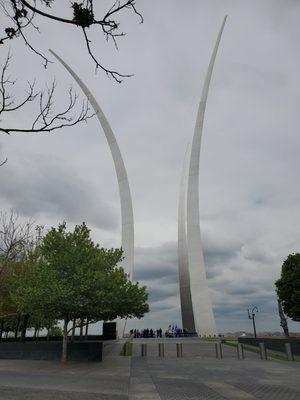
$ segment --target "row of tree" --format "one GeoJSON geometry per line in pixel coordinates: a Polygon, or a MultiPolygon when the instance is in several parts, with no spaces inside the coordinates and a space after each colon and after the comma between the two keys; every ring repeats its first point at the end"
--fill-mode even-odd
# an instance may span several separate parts
{"type": "MultiPolygon", "coordinates": [[[[20,341],[25,341],[25,337],[26,333],[24,330],[24,319],[20,318],[16,311],[10,315],[3,316],[0,320],[0,342],[3,338],[8,339],[12,333],[15,340],[20,339],[20,341]]],[[[40,334],[41,331],[46,330],[47,334],[47,340],[50,340],[50,337],[56,336],[62,336],[62,329],[58,325],[58,320],[37,318],[33,314],[27,322],[26,320],[26,331],[28,330],[32,331],[33,335],[32,337],[37,341],[39,340],[40,334]]]]}
{"type": "MultiPolygon", "coordinates": [[[[147,302],[147,295],[146,288],[131,282],[121,266],[122,258],[122,249],[105,249],[94,243],[90,236],[90,231],[85,223],[75,226],[74,231],[67,231],[66,223],[62,223],[57,228],[53,228],[44,235],[40,226],[34,236],[27,235],[27,239],[15,256],[11,256],[2,251],[1,258],[0,295],[0,314],[2,331],[14,331],[16,337],[21,330],[21,339],[24,340],[27,328],[33,326],[37,332],[40,328],[46,328],[50,332],[60,320],[63,324],[63,339],[62,362],[67,362],[67,342],[68,334],[76,327],[83,327],[91,323],[114,320],[118,317],[123,318],[142,317],[149,309],[147,302]]],[[[0,232],[0,246],[2,241],[0,232]]]]}

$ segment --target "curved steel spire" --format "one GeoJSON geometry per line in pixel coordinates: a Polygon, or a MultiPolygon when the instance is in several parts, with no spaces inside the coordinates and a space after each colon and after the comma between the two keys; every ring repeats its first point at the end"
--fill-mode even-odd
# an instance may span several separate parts
{"type": "MultiPolygon", "coordinates": [[[[125,166],[119,147],[114,134],[108,121],[95,98],[87,87],[69,65],[64,62],[54,51],[49,50],[56,58],[67,70],[78,84],[86,96],[94,110],[105,134],[112,155],[117,176],[120,196],[121,208],[122,232],[122,247],[124,254],[124,259],[122,262],[122,266],[131,279],[132,278],[134,259],[134,223],[132,201],[128,178],[125,166]]],[[[118,325],[117,327],[119,336],[122,336],[125,328],[125,321],[118,320],[118,325]]]]}
{"type": "Polygon", "coordinates": [[[212,306],[207,286],[205,269],[201,239],[199,217],[199,171],[201,140],[206,106],[209,88],[216,56],[225,24],[227,16],[225,16],[220,30],[217,39],[210,61],[204,84],[196,121],[192,145],[191,150],[187,191],[187,240],[188,252],[189,272],[191,292],[195,325],[197,333],[202,336],[216,335],[216,329],[212,306]]]}
{"type": "Polygon", "coordinates": [[[195,332],[196,331],[195,327],[192,302],[190,286],[189,263],[188,257],[187,236],[186,220],[187,208],[187,184],[189,168],[189,163],[190,147],[188,144],[185,155],[180,185],[178,212],[178,254],[179,276],[180,301],[181,305],[182,327],[191,332],[195,332]]]}

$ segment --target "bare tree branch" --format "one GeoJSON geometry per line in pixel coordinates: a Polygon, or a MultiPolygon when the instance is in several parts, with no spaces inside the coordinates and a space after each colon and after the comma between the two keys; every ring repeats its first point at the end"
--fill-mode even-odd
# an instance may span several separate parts
{"type": "Polygon", "coordinates": [[[34,226],[34,221],[30,220],[23,222],[20,221],[18,213],[17,213],[12,209],[8,212],[0,211],[0,276],[9,262],[16,260],[21,260],[25,257],[34,252],[37,247],[41,244],[44,234],[44,226],[38,225],[34,226]]]}
{"type": "Polygon", "coordinates": [[[33,221],[19,222],[19,215],[12,210],[9,213],[5,212],[0,212],[0,274],[8,261],[9,261],[21,258],[25,254],[29,244],[32,240],[33,236],[33,221]]]}
{"type": "MultiPolygon", "coordinates": [[[[71,86],[68,92],[68,102],[64,109],[59,111],[55,111],[55,101],[56,83],[54,80],[50,86],[43,91],[35,91],[35,81],[32,83],[28,82],[28,90],[25,97],[21,101],[16,102],[14,97],[9,90],[12,85],[16,82],[10,78],[8,74],[9,63],[11,59],[11,55],[9,53],[3,66],[0,81],[0,115],[7,112],[18,111],[28,104],[33,102],[38,105],[39,110],[31,125],[26,128],[21,128],[10,126],[4,127],[0,125],[0,132],[8,134],[20,132],[27,133],[32,133],[51,132],[66,127],[74,126],[82,122],[86,122],[95,115],[91,112],[88,100],[83,100],[78,110],[78,97],[71,86]]],[[[5,161],[0,166],[7,162],[5,161]]]]}
{"type": "Polygon", "coordinates": [[[25,98],[18,103],[15,103],[14,96],[10,92],[10,88],[15,84],[15,80],[12,80],[8,74],[8,70],[10,61],[12,57],[9,52],[8,55],[2,68],[0,80],[0,114],[7,112],[15,111],[23,107],[27,103],[34,101],[38,93],[35,93],[34,86],[35,88],[35,81],[32,83],[28,82],[29,89],[26,94],[25,98]]]}
{"type": "Polygon", "coordinates": [[[21,2],[22,4],[33,12],[47,18],[58,21],[59,22],[67,23],[71,24],[75,24],[73,20],[70,20],[46,13],[40,10],[36,7],[36,1],[34,1],[34,6],[33,6],[28,2],[25,0],[19,0],[20,4],[21,2]]]}
{"type": "MultiPolygon", "coordinates": [[[[36,15],[46,19],[60,23],[73,25],[82,29],[84,38],[84,42],[87,48],[88,52],[96,67],[102,69],[108,77],[113,78],[116,82],[120,83],[124,77],[131,77],[133,74],[123,74],[104,66],[91,48],[90,39],[88,38],[87,29],[95,25],[101,27],[101,31],[105,36],[106,40],[112,39],[115,47],[118,48],[117,43],[117,39],[125,35],[125,33],[119,31],[119,23],[116,18],[125,10],[131,11],[139,17],[142,24],[143,18],[140,12],[137,11],[135,0],[125,0],[127,1],[116,0],[102,18],[97,18],[95,14],[94,0],[81,0],[81,2],[71,1],[73,17],[68,19],[44,11],[37,7],[36,0],[0,0],[0,4],[6,16],[13,22],[13,27],[9,26],[5,30],[7,36],[0,39],[0,44],[4,44],[7,40],[17,37],[21,37],[30,50],[43,59],[43,64],[46,68],[50,60],[32,45],[27,38],[24,32],[30,26],[39,31],[39,27],[35,26],[33,22],[36,15]],[[10,9],[6,6],[8,2],[10,9]]],[[[40,0],[41,4],[49,9],[56,0],[40,0]]]]}
{"type": "Polygon", "coordinates": [[[5,160],[1,162],[0,163],[0,167],[7,163],[8,159],[9,158],[5,158],[5,160]]]}
{"type": "Polygon", "coordinates": [[[103,70],[107,75],[108,77],[112,77],[116,82],[120,83],[123,81],[119,78],[124,77],[130,77],[133,75],[128,75],[119,73],[116,71],[110,70],[106,68],[98,62],[93,53],[90,46],[90,41],[88,38],[85,27],[84,29],[83,27],[83,32],[86,43],[86,44],[88,51],[89,54],[95,63],[96,67],[96,69],[99,68],[103,70]]]}

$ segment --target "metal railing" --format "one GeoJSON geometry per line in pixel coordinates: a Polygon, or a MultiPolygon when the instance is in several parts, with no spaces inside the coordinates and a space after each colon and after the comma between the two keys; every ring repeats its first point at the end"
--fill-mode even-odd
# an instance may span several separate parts
{"type": "MultiPolygon", "coordinates": [[[[220,342],[216,342],[207,344],[205,356],[210,357],[214,355],[216,359],[220,359],[232,357],[235,357],[240,360],[250,357],[250,350],[253,356],[253,351],[262,360],[268,360],[269,357],[272,357],[272,353],[269,355],[264,342],[260,342],[258,348],[254,349],[249,349],[242,343],[237,343],[237,345],[227,345],[220,342]],[[208,356],[207,349],[208,349],[212,352],[208,356]],[[230,348],[233,350],[229,355],[228,352],[230,348]],[[234,346],[236,349],[236,354],[233,348],[234,346]],[[249,353],[245,354],[245,350],[249,353]]],[[[183,343],[172,343],[160,342],[156,343],[151,342],[147,343],[140,343],[140,353],[141,357],[147,357],[148,355],[157,356],[160,358],[164,358],[167,356],[181,358],[190,356],[188,350],[184,351],[183,347],[187,344],[183,343]],[[168,351],[166,354],[166,343],[168,351]],[[158,349],[155,351],[156,344],[158,349]]],[[[286,359],[289,361],[294,361],[294,355],[290,343],[286,343],[285,346],[286,359]]],[[[202,356],[201,352],[198,354],[194,354],[191,356],[202,356]]],[[[133,343],[133,347],[138,344],[133,343]]],[[[197,346],[196,342],[193,346],[197,346]]]]}

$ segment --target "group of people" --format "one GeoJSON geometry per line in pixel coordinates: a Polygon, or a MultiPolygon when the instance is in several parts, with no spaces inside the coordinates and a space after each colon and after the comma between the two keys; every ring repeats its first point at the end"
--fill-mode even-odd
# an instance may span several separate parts
{"type": "Polygon", "coordinates": [[[161,328],[155,330],[151,329],[144,329],[140,330],[138,329],[134,329],[130,330],[130,337],[135,338],[153,338],[172,337],[179,337],[194,336],[195,334],[194,332],[190,332],[185,328],[180,328],[175,324],[171,324],[173,325],[169,325],[164,334],[161,328]]]}
{"type": "Polygon", "coordinates": [[[162,329],[160,328],[155,330],[146,328],[148,329],[138,330],[140,329],[134,329],[130,330],[130,337],[137,338],[162,338],[162,329]]]}
{"type": "Polygon", "coordinates": [[[166,332],[165,333],[165,337],[178,337],[191,336],[191,334],[186,328],[182,328],[182,329],[177,326],[178,325],[172,326],[170,324],[166,332]]]}

